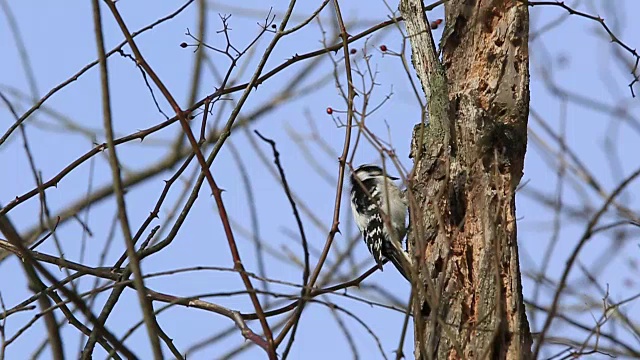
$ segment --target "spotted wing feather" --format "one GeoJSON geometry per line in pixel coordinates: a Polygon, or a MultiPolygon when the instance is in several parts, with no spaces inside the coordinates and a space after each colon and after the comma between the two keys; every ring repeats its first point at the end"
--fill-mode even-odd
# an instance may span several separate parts
{"type": "Polygon", "coordinates": [[[385,250],[384,245],[385,241],[383,227],[384,225],[379,213],[371,215],[366,228],[363,232],[364,239],[367,246],[378,266],[381,270],[383,263],[385,250]]]}
{"type": "Polygon", "coordinates": [[[378,210],[380,193],[378,193],[374,179],[370,179],[362,182],[370,196],[370,198],[359,183],[354,183],[351,192],[351,200],[352,208],[356,221],[358,227],[363,235],[366,244],[375,261],[381,269],[384,259],[384,239],[385,241],[384,225],[383,221],[378,210]]]}

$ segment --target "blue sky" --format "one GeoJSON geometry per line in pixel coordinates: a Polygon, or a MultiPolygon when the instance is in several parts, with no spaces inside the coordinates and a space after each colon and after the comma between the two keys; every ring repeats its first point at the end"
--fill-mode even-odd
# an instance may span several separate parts
{"type": "MultiPolygon", "coordinates": [[[[531,107],[557,131],[565,128],[567,143],[608,191],[639,166],[636,141],[640,133],[620,116],[613,116],[602,108],[626,109],[629,119],[640,118],[637,98],[632,100],[627,85],[632,78],[618,63],[635,59],[610,42],[598,23],[574,15],[531,42],[531,107]],[[602,105],[585,107],[572,94],[578,94],[602,105]],[[564,100],[551,90],[550,83],[569,93],[564,100]],[[611,135],[613,150],[604,141],[611,135]],[[620,159],[618,172],[613,154],[620,159]]],[[[345,132],[326,113],[326,108],[346,108],[331,78],[331,62],[326,58],[302,84],[312,87],[308,92],[262,116],[248,127],[276,140],[291,188],[313,211],[322,225],[316,227],[308,216],[303,217],[311,247],[321,250],[331,223],[337,164],[345,132]],[[309,155],[290,137],[292,131],[304,135],[309,155]],[[311,157],[327,171],[328,181],[315,172],[311,157]],[[329,150],[323,150],[308,136],[316,131],[329,150]]],[[[90,2],[8,1],[26,47],[37,85],[32,90],[5,15],[0,18],[0,42],[3,46],[0,89],[12,99],[20,115],[38,98],[96,58],[90,2]]],[[[52,110],[98,133],[97,142],[103,142],[98,67],[94,68],[51,98],[25,123],[35,161],[46,181],[93,146],[90,138],[62,126],[52,110]]],[[[398,58],[377,51],[380,44],[398,52],[402,41],[396,29],[389,28],[367,40],[366,49],[377,72],[377,87],[370,102],[375,105],[391,94],[390,100],[367,119],[367,127],[383,138],[390,138],[402,165],[411,168],[408,152],[412,126],[419,121],[419,108],[398,58]]],[[[205,186],[174,242],[166,250],[142,261],[144,273],[195,266],[233,266],[212,197],[205,186]]],[[[279,253],[301,255],[300,242],[287,234],[297,228],[285,195],[251,145],[246,131],[233,131],[229,142],[238,150],[251,182],[261,238],[279,253]]],[[[523,273],[537,270],[552,233],[553,212],[528,195],[527,188],[553,195],[558,182],[555,170],[548,165],[543,147],[529,139],[524,178],[525,188],[517,199],[519,238],[523,273]]],[[[194,52],[180,47],[181,42],[194,43],[184,31],[196,32],[197,7],[193,4],[177,17],[136,38],[144,56],[183,107],[187,107],[194,52]]],[[[140,73],[131,61],[116,54],[109,59],[114,125],[118,137],[163,122],[140,73]]],[[[231,149],[225,146],[211,168],[232,218],[243,261],[248,271],[257,271],[256,253],[250,237],[241,235],[251,228],[247,192],[231,149]]],[[[291,358],[319,359],[352,357],[347,342],[330,310],[318,304],[305,309],[291,358]]],[[[278,25],[286,2],[246,1],[242,3],[209,4],[206,43],[224,47],[219,13],[234,14],[229,20],[232,42],[242,48],[258,33],[261,20],[271,5],[278,25]]],[[[638,240],[632,237],[611,252],[609,236],[595,237],[581,253],[580,262],[589,268],[607,249],[612,259],[597,278],[616,300],[638,292],[639,285],[629,286],[628,280],[638,276],[628,264],[639,259],[638,240]]],[[[159,322],[181,350],[233,324],[225,317],[193,309],[174,307],[158,316],[159,322]]],[[[53,213],[84,196],[92,176],[94,189],[111,182],[106,152],[84,164],[45,194],[53,213]]],[[[150,279],[146,284],[155,290],[183,296],[243,289],[237,274],[203,271],[150,279]]],[[[378,335],[384,354],[393,358],[404,314],[332,294],[327,298],[358,316],[378,335]]],[[[18,132],[0,148],[0,160],[6,172],[0,179],[0,201],[3,205],[35,186],[18,132]]],[[[177,123],[149,137],[117,148],[126,175],[144,168],[165,157],[174,137],[181,131],[177,123]]],[[[578,9],[602,16],[618,37],[633,48],[640,44],[640,26],[630,14],[640,13],[640,3],[628,0],[615,3],[575,2],[578,9]]],[[[136,229],[148,215],[173,169],[129,189],[126,196],[131,227],[136,229]]],[[[114,203],[111,199],[91,207],[88,224],[94,236],[86,238],[85,262],[97,265],[114,216],[114,203]]],[[[183,2],[120,0],[117,4],[130,30],[136,30],[176,10],[183,2]]],[[[315,23],[280,42],[265,67],[271,69],[294,55],[321,48],[322,32],[315,23]]],[[[253,92],[240,116],[249,114],[287,89],[307,62],[301,62],[268,80],[253,92]]],[[[8,308],[29,296],[18,261],[14,258],[0,263],[0,293],[8,308]]],[[[351,35],[388,18],[389,12],[383,2],[373,1],[367,6],[344,4],[342,9],[351,35]]],[[[549,277],[557,279],[585,224],[563,217],[560,240],[551,257],[549,277]]],[[[135,292],[127,291],[106,324],[119,335],[141,318],[135,292]]],[[[68,259],[79,260],[83,237],[79,222],[69,221],[56,230],[68,259]]],[[[364,284],[381,286],[405,303],[410,288],[398,274],[389,269],[372,275],[364,284]]],[[[381,358],[376,340],[361,326],[343,313],[362,358],[381,358]]],[[[7,349],[7,359],[29,357],[43,335],[43,326],[38,323],[7,349]]],[[[10,211],[10,218],[22,232],[38,224],[39,205],[36,198],[10,211]]],[[[567,180],[564,203],[599,207],[604,198],[590,190],[582,191],[567,180]]],[[[530,8],[532,33],[566,16],[566,12],[556,7],[530,8]]],[[[300,269],[273,257],[267,257],[268,277],[300,283],[300,269]]],[[[190,359],[215,359],[244,341],[236,331],[224,341],[189,355],[190,359]]],[[[243,60],[247,68],[237,81],[247,81],[272,35],[268,33],[243,60]]],[[[356,233],[343,197],[341,230],[334,244],[341,250],[356,233]]],[[[106,46],[109,50],[124,39],[109,13],[103,6],[106,46]]],[[[146,332],[140,327],[126,343],[143,358],[150,356],[146,332]]],[[[159,219],[152,224],[165,227],[174,203],[180,203],[181,183],[170,192],[159,219]]],[[[234,309],[251,312],[247,295],[208,299],[234,309]]],[[[66,356],[73,358],[81,341],[75,328],[64,326],[66,356]]],[[[317,1],[298,2],[291,24],[298,24],[321,2],[317,1]]],[[[197,100],[214,91],[219,81],[205,69],[197,100]]],[[[10,335],[33,317],[33,311],[10,316],[6,330],[10,335]]],[[[366,145],[358,147],[355,163],[376,162],[376,153],[366,145]]],[[[117,229],[112,248],[107,255],[107,264],[113,263],[125,247],[117,229]]],[[[597,291],[583,283],[580,271],[572,271],[572,284],[598,300],[597,291]]],[[[531,130],[555,149],[559,148],[534,120],[530,121],[531,130]]],[[[229,60],[210,52],[212,66],[225,71],[229,60]]],[[[0,127],[5,131],[14,121],[7,109],[1,108],[0,127]]],[[[635,209],[634,186],[623,194],[622,202],[635,209]]],[[[369,256],[363,244],[354,248],[354,258],[364,262],[369,256]]],[[[260,350],[252,349],[236,357],[242,359],[261,358],[260,350]]],[[[363,40],[352,45],[358,52],[353,58],[362,66],[363,40]]],[[[331,34],[331,11],[323,11],[323,27],[331,34]]],[[[57,254],[53,240],[40,246],[39,251],[57,254]]],[[[155,90],[162,110],[171,116],[171,109],[155,90]]],[[[541,292],[541,302],[548,305],[552,291],[547,289],[541,292]]],[[[442,7],[428,14],[431,20],[444,17],[442,7]]],[[[524,295],[532,294],[533,283],[524,279],[524,295]]],[[[270,148],[258,142],[272,167],[270,148]]],[[[578,296],[567,303],[585,306],[578,296]]],[[[231,100],[222,113],[224,122],[230,110],[231,100]]],[[[638,307],[632,303],[624,309],[630,314],[638,307]]],[[[272,285],[289,294],[298,290],[272,285]]],[[[52,266],[53,273],[61,279],[65,274],[52,266]]],[[[347,293],[370,298],[353,288],[347,293]]],[[[93,281],[85,279],[79,284],[86,289],[93,281]]],[[[411,340],[405,344],[405,353],[411,354],[411,340]]],[[[536,318],[534,330],[542,324],[543,318],[536,318]]],[[[185,174],[193,174],[194,163],[185,174]]],[[[348,264],[340,269],[347,275],[348,264]]],[[[104,303],[106,294],[96,300],[104,303]]]]}

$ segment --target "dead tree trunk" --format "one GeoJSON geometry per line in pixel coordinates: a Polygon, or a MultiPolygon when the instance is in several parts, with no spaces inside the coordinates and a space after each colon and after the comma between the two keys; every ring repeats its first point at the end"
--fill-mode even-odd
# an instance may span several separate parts
{"type": "Polygon", "coordinates": [[[412,142],[412,153],[415,165],[410,181],[410,193],[412,230],[409,240],[419,276],[414,284],[415,359],[527,359],[531,357],[531,336],[524,308],[516,238],[515,191],[523,173],[529,100],[528,11],[526,2],[513,0],[451,0],[446,2],[446,25],[441,43],[442,61],[438,59],[422,0],[402,0],[400,6],[413,51],[413,62],[428,100],[428,119],[415,127],[412,142]]]}

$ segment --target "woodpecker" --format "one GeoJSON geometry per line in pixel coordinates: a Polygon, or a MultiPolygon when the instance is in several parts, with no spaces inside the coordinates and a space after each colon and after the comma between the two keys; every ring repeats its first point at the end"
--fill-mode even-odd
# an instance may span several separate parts
{"type": "Polygon", "coordinates": [[[382,266],[387,260],[391,261],[400,273],[409,281],[408,270],[403,266],[402,257],[408,260],[404,262],[410,264],[409,258],[403,249],[402,243],[407,231],[406,222],[408,207],[404,194],[394,182],[398,178],[390,176],[383,171],[378,165],[364,164],[355,169],[350,176],[351,186],[351,206],[355,221],[364,238],[365,243],[381,271],[382,266]]]}

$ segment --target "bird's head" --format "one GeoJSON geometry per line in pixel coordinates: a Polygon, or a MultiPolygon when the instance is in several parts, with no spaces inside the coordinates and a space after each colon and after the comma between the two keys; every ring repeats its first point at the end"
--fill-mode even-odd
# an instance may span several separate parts
{"type": "Polygon", "coordinates": [[[397,180],[398,178],[385,174],[383,170],[379,166],[371,164],[363,164],[358,167],[353,171],[351,179],[354,184],[356,176],[361,182],[367,181],[366,180],[374,178],[378,178],[386,176],[389,180],[397,180]]]}

